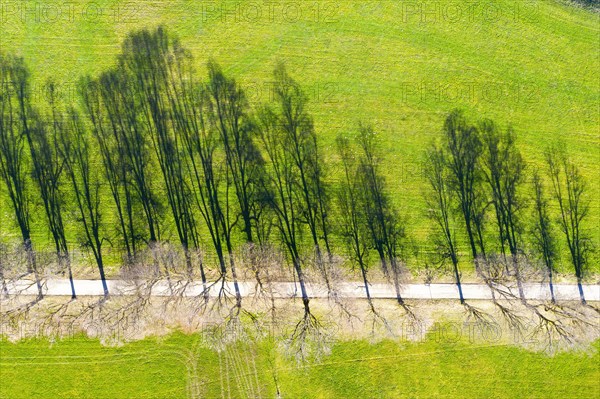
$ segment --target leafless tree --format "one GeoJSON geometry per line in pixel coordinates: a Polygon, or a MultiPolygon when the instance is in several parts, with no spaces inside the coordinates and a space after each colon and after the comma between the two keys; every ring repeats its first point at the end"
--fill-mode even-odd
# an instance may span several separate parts
{"type": "MultiPolygon", "coordinates": [[[[318,142],[312,118],[307,110],[308,99],[298,84],[288,73],[284,65],[280,64],[274,69],[274,78],[273,91],[275,103],[274,113],[277,127],[280,131],[283,146],[298,175],[297,189],[298,193],[298,200],[303,202],[302,211],[296,217],[300,218],[308,227],[317,258],[318,266],[322,266],[323,262],[321,246],[321,239],[324,244],[328,255],[331,254],[328,222],[327,218],[328,196],[323,176],[324,170],[324,163],[319,150],[318,142]]],[[[328,285],[327,273],[322,273],[328,285]]]]}
{"type": "Polygon", "coordinates": [[[264,161],[261,153],[255,141],[256,129],[249,113],[249,105],[244,91],[234,79],[226,77],[217,63],[211,60],[208,65],[209,77],[207,85],[207,105],[212,126],[220,133],[221,140],[228,172],[234,187],[239,210],[239,216],[244,224],[242,228],[248,242],[254,242],[252,230],[255,223],[253,219],[257,214],[255,207],[260,207],[262,180],[264,176],[264,161]]]}
{"type": "Polygon", "coordinates": [[[177,235],[186,255],[186,266],[190,279],[193,272],[190,250],[198,249],[199,243],[196,222],[192,208],[191,189],[185,174],[184,160],[185,154],[181,138],[177,133],[176,127],[180,124],[180,109],[174,109],[180,105],[180,101],[177,97],[183,72],[187,67],[186,63],[191,62],[191,57],[187,51],[180,46],[178,40],[170,38],[163,26],[153,31],[143,30],[132,33],[125,42],[131,44],[123,48],[122,65],[131,77],[133,89],[130,91],[142,115],[143,125],[149,135],[163,180],[167,202],[170,208],[177,235]]]}
{"type": "Polygon", "coordinates": [[[461,110],[454,110],[447,117],[444,124],[444,146],[449,153],[446,159],[450,174],[450,187],[457,202],[464,221],[471,251],[477,269],[480,252],[485,259],[485,248],[482,234],[483,218],[483,210],[485,203],[480,187],[482,178],[479,166],[479,160],[482,148],[482,144],[476,127],[469,124],[461,110]]]}
{"type": "Polygon", "coordinates": [[[574,268],[577,280],[581,302],[586,305],[582,284],[586,270],[589,251],[591,250],[585,226],[589,212],[589,201],[586,197],[587,184],[576,165],[569,160],[564,149],[553,147],[547,151],[546,156],[553,188],[554,197],[559,206],[560,214],[559,223],[566,239],[570,254],[571,262],[574,268]]]}
{"type": "Polygon", "coordinates": [[[29,73],[22,58],[11,56],[6,56],[0,53],[0,175],[7,188],[8,193],[14,213],[21,235],[23,246],[27,254],[28,261],[27,266],[28,272],[34,274],[38,292],[38,300],[42,299],[43,295],[39,270],[36,260],[31,239],[30,218],[30,198],[28,192],[28,170],[29,166],[26,155],[27,147],[27,137],[26,132],[29,128],[28,113],[30,109],[29,86],[29,73]]]}
{"type": "Polygon", "coordinates": [[[339,155],[341,159],[344,175],[338,193],[338,201],[341,218],[341,233],[345,240],[347,251],[352,260],[359,266],[363,280],[365,291],[369,305],[374,313],[375,311],[369,289],[368,272],[368,256],[369,252],[368,241],[368,227],[366,224],[365,206],[360,202],[364,197],[361,195],[359,181],[357,162],[350,146],[349,140],[339,135],[336,141],[339,155]]]}
{"type": "Polygon", "coordinates": [[[105,298],[109,294],[104,267],[104,261],[102,250],[104,238],[101,231],[102,218],[101,197],[100,189],[102,184],[100,172],[94,168],[94,161],[91,149],[90,137],[79,114],[73,107],[68,110],[68,119],[63,127],[58,130],[58,150],[64,162],[66,173],[71,184],[71,189],[74,194],[76,206],[79,214],[85,237],[84,246],[91,248],[101,279],[105,298]]]}
{"type": "Polygon", "coordinates": [[[459,296],[461,304],[465,304],[460,277],[461,275],[458,264],[458,254],[457,245],[453,229],[452,200],[450,190],[448,186],[449,177],[448,175],[449,171],[446,167],[446,155],[442,149],[434,144],[428,151],[425,168],[425,173],[431,189],[427,195],[428,211],[429,218],[434,221],[442,236],[442,244],[444,257],[450,258],[453,268],[456,284],[459,292],[459,296]]]}
{"type": "Polygon", "coordinates": [[[377,137],[371,126],[360,125],[357,139],[360,151],[358,170],[358,183],[363,197],[361,201],[364,206],[364,211],[368,229],[370,246],[377,251],[384,273],[392,278],[395,287],[397,302],[407,310],[408,309],[401,295],[400,279],[402,274],[401,253],[401,245],[406,236],[405,226],[397,210],[393,205],[387,189],[385,180],[381,173],[381,159],[376,150],[377,137]]]}
{"type": "Polygon", "coordinates": [[[138,44],[132,35],[124,42],[122,54],[120,54],[118,67],[101,74],[99,78],[99,89],[103,111],[108,119],[110,129],[107,133],[112,134],[111,142],[117,147],[112,154],[121,157],[122,164],[119,166],[124,170],[121,174],[122,185],[127,187],[126,195],[130,195],[130,201],[123,204],[132,207],[139,204],[145,221],[144,229],[146,233],[142,238],[150,245],[160,239],[160,201],[153,185],[152,175],[154,171],[151,153],[151,139],[142,116],[144,111],[135,96],[136,87],[133,83],[136,77],[129,71],[131,59],[135,57],[135,49],[138,44]]]}
{"type": "Polygon", "coordinates": [[[520,268],[518,258],[522,251],[520,240],[522,228],[520,220],[520,211],[523,205],[518,192],[523,181],[524,161],[516,145],[515,135],[510,126],[503,134],[492,120],[485,120],[480,123],[480,129],[484,148],[482,159],[485,180],[490,188],[492,203],[495,210],[501,253],[505,256],[507,246],[510,253],[514,273],[517,283],[521,300],[525,301],[520,268]]]}
{"type": "Polygon", "coordinates": [[[66,268],[71,287],[72,300],[76,297],[69,251],[66,236],[65,225],[63,216],[64,196],[60,189],[62,173],[64,169],[64,162],[58,149],[58,142],[60,134],[60,130],[64,128],[64,121],[57,102],[55,84],[49,81],[48,87],[50,114],[47,121],[32,108],[29,112],[29,127],[25,131],[31,155],[33,176],[43,203],[47,221],[55,246],[59,264],[62,269],[66,268]]]}
{"type": "Polygon", "coordinates": [[[181,82],[179,96],[182,100],[178,120],[178,127],[186,157],[186,169],[191,182],[193,203],[199,210],[208,229],[219,263],[222,285],[221,293],[223,294],[228,271],[226,255],[229,259],[229,264],[234,284],[237,311],[241,309],[241,297],[233,255],[232,232],[234,225],[229,217],[230,205],[229,189],[231,180],[228,180],[227,168],[221,159],[218,152],[220,139],[218,131],[211,127],[207,114],[207,94],[204,86],[195,79],[191,78],[181,82]]]}
{"type": "Polygon", "coordinates": [[[296,188],[299,183],[299,177],[290,154],[286,150],[281,131],[278,127],[276,115],[270,108],[263,108],[259,116],[260,124],[260,138],[269,162],[267,178],[264,182],[265,186],[264,191],[272,193],[269,197],[271,207],[276,217],[276,227],[280,238],[287,250],[297,275],[305,311],[305,317],[312,317],[309,304],[310,300],[308,296],[300,251],[300,234],[301,226],[298,215],[302,210],[302,201],[297,197],[298,193],[296,188]]]}
{"type": "Polygon", "coordinates": [[[119,137],[117,121],[113,119],[102,104],[101,85],[99,81],[86,77],[80,82],[80,90],[85,110],[92,126],[91,131],[97,145],[102,161],[103,181],[108,184],[118,219],[118,232],[125,250],[127,263],[133,260],[137,251],[138,234],[134,214],[134,202],[130,177],[130,173],[127,163],[124,143],[119,137]]]}
{"type": "Polygon", "coordinates": [[[536,171],[533,176],[534,202],[534,222],[532,232],[534,240],[534,245],[542,260],[546,268],[551,296],[552,304],[556,303],[553,284],[554,265],[557,252],[556,243],[556,239],[553,232],[551,220],[548,211],[548,204],[545,196],[543,183],[540,174],[536,171]]]}

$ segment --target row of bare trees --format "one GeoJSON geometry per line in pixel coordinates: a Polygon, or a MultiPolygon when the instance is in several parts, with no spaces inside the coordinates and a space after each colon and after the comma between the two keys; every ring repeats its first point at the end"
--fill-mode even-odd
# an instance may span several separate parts
{"type": "MultiPolygon", "coordinates": [[[[272,102],[252,107],[242,87],[211,60],[206,81],[198,77],[191,54],[162,27],[152,31],[136,31],[127,36],[115,66],[96,77],[84,77],[80,84],[80,104],[66,104],[57,96],[54,84],[50,82],[48,101],[40,109],[32,103],[27,69],[22,58],[0,55],[0,174],[12,208],[13,221],[19,228],[24,249],[28,254],[28,273],[34,273],[41,299],[42,289],[31,238],[32,199],[39,196],[61,268],[67,271],[75,297],[67,237],[73,213],[84,245],[92,253],[108,297],[103,246],[107,243],[123,250],[126,265],[134,261],[141,250],[176,237],[184,253],[188,277],[199,272],[205,288],[208,284],[206,264],[192,254],[209,246],[216,255],[221,283],[233,279],[237,309],[242,305],[235,251],[243,243],[258,248],[278,243],[287,254],[300,287],[307,319],[310,313],[305,267],[315,264],[330,292],[336,291],[327,266],[334,262],[334,247],[340,244],[361,273],[371,307],[368,273],[374,254],[384,274],[395,284],[399,304],[404,306],[400,288],[408,228],[387,188],[376,132],[369,125],[360,125],[354,137],[338,136],[339,182],[333,186],[309,109],[306,95],[281,64],[274,70],[272,102]]],[[[532,247],[543,262],[551,283],[558,253],[550,200],[560,208],[558,223],[564,233],[581,292],[590,247],[585,225],[588,211],[585,182],[577,167],[557,148],[547,152],[550,189],[541,174],[535,174],[532,188],[524,177],[525,164],[511,128],[503,132],[491,119],[471,125],[460,111],[453,111],[445,120],[442,139],[432,145],[426,156],[426,177],[431,189],[427,196],[429,215],[437,228],[437,253],[450,260],[462,300],[460,258],[474,259],[476,271],[493,283],[488,260],[497,254],[502,257],[507,273],[516,279],[523,300],[522,266],[532,247]],[[471,253],[468,257],[460,252],[463,231],[471,253]]]]}
{"type": "Polygon", "coordinates": [[[511,126],[503,131],[493,120],[485,119],[475,124],[470,123],[461,111],[455,109],[445,120],[442,139],[432,144],[427,154],[426,173],[430,188],[428,195],[429,215],[437,227],[440,254],[451,261],[462,302],[464,302],[460,285],[459,246],[455,232],[458,225],[465,231],[477,272],[490,282],[497,280],[489,268],[489,260],[499,255],[508,275],[515,278],[521,300],[525,301],[522,272],[532,259],[527,258],[531,253],[540,260],[546,270],[553,302],[555,298],[552,284],[558,252],[558,239],[549,208],[549,201],[558,208],[559,217],[557,223],[564,236],[578,283],[581,302],[585,303],[582,282],[592,248],[589,232],[584,228],[589,209],[589,200],[585,199],[586,184],[578,167],[568,159],[564,148],[552,147],[545,152],[547,180],[539,170],[534,171],[529,182],[525,177],[526,163],[516,143],[516,136],[511,126]],[[495,240],[486,240],[486,233],[497,236],[495,240]]]}

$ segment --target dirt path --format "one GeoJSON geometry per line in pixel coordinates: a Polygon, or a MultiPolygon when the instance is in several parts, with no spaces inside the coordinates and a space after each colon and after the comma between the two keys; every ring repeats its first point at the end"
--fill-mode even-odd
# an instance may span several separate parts
{"type": "MultiPolygon", "coordinates": [[[[458,299],[458,292],[456,284],[406,284],[402,286],[402,296],[406,299],[458,299]]],[[[161,296],[169,296],[176,292],[180,295],[187,296],[196,296],[202,293],[203,288],[201,282],[174,282],[160,281],[155,283],[152,289],[152,295],[161,296]]],[[[99,296],[103,294],[101,280],[74,280],[76,291],[78,296],[99,296]]],[[[48,296],[63,296],[70,295],[70,285],[68,280],[64,279],[43,281],[44,294],[48,296]]],[[[465,299],[491,299],[491,290],[486,284],[463,284],[462,288],[465,299]]],[[[526,299],[541,300],[550,299],[549,285],[545,283],[524,283],[526,299]]],[[[20,281],[7,283],[7,287],[9,295],[35,295],[37,291],[34,282],[29,280],[18,280],[20,281]]],[[[338,285],[337,289],[340,296],[348,298],[365,298],[364,286],[357,282],[346,282],[338,285]]],[[[292,282],[280,282],[272,284],[274,298],[286,298],[300,295],[298,286],[292,282]]],[[[579,295],[577,285],[573,284],[555,284],[554,289],[557,300],[579,300],[579,295]]],[[[132,295],[135,291],[135,283],[121,280],[109,280],[108,284],[110,295],[132,295]]],[[[375,283],[369,286],[372,298],[390,299],[397,298],[393,284],[375,283]]],[[[586,301],[600,301],[600,285],[583,285],[586,301]]],[[[258,288],[255,282],[239,282],[241,296],[248,297],[255,296],[258,288]]],[[[313,298],[322,298],[327,297],[328,293],[324,285],[313,284],[308,287],[309,296],[313,298]]],[[[221,283],[210,285],[210,296],[217,296],[221,287],[221,283]]],[[[234,291],[233,283],[225,283],[226,289],[230,292],[234,291]]],[[[517,287],[508,287],[514,295],[518,295],[517,287]]]]}

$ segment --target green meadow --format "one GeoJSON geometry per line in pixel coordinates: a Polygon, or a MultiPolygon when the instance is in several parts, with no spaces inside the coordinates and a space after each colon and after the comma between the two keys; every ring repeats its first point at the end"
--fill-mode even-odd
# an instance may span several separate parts
{"type": "Polygon", "coordinates": [[[117,347],[105,347],[95,340],[79,337],[51,343],[46,340],[26,340],[16,344],[0,340],[0,399],[69,398],[111,399],[130,398],[142,399],[191,398],[275,398],[279,389],[280,397],[298,399],[431,398],[512,398],[517,399],[532,398],[596,398],[600,392],[599,345],[594,343],[592,352],[566,353],[550,356],[504,345],[481,345],[432,339],[417,343],[383,341],[375,344],[364,341],[339,342],[332,346],[330,354],[308,363],[299,364],[289,358],[270,341],[260,341],[252,345],[240,344],[217,351],[198,343],[203,342],[200,336],[176,333],[167,337],[147,339],[117,347]]]}
{"type": "MultiPolygon", "coordinates": [[[[53,78],[65,100],[77,101],[76,84],[82,75],[96,76],[114,64],[124,37],[133,30],[165,25],[192,53],[201,74],[212,57],[243,84],[253,107],[270,100],[273,67],[281,60],[307,93],[322,151],[328,163],[327,177],[333,184],[340,175],[334,143],[337,135],[354,135],[359,122],[371,123],[379,134],[385,177],[397,206],[408,221],[408,233],[423,252],[433,249],[425,207],[426,183],[421,167],[427,145],[441,134],[443,120],[452,108],[462,108],[473,122],[484,117],[514,128],[529,171],[546,168],[543,151],[552,144],[564,145],[587,179],[590,208],[587,227],[597,249],[600,245],[600,14],[559,0],[405,1],[210,1],[166,0],[146,1],[82,0],[0,1],[0,51],[23,55],[30,69],[34,102],[44,107],[46,80],[53,78]]],[[[331,352],[301,365],[285,354],[281,342],[265,339],[215,348],[207,344],[200,334],[175,333],[114,346],[81,336],[55,341],[28,338],[15,344],[0,338],[0,399],[75,398],[103,399],[230,398],[281,398],[302,399],[451,398],[578,399],[600,397],[600,345],[596,341],[588,352],[561,352],[552,356],[507,345],[440,341],[430,337],[422,342],[342,340],[331,345],[331,352]]],[[[19,237],[5,189],[0,183],[0,242],[8,242],[19,237]]],[[[36,249],[52,250],[41,204],[34,202],[33,238],[36,249]]],[[[560,272],[572,274],[562,236],[560,272]]],[[[590,265],[592,272],[600,273],[597,250],[590,265]]],[[[69,226],[70,239],[75,242],[79,233],[69,226]]],[[[423,265],[413,258],[408,265],[415,270],[423,265]]]]}
{"type": "MultiPolygon", "coordinates": [[[[409,222],[409,234],[427,251],[430,224],[426,219],[423,196],[426,188],[421,165],[425,147],[440,134],[444,117],[454,107],[464,108],[471,119],[492,118],[504,127],[512,125],[517,133],[519,144],[531,171],[545,168],[543,154],[548,145],[558,143],[565,146],[588,180],[591,208],[587,226],[595,243],[599,245],[600,151],[600,115],[598,111],[600,71],[599,14],[559,1],[486,1],[467,3],[452,1],[307,1],[303,2],[223,1],[73,1],[51,1],[37,2],[2,1],[0,48],[23,55],[31,69],[34,95],[43,104],[45,80],[53,77],[66,97],[76,99],[76,83],[82,74],[96,75],[113,65],[125,35],[132,30],[165,25],[192,52],[201,73],[208,59],[213,57],[227,72],[244,84],[254,105],[269,101],[271,72],[278,61],[284,61],[292,75],[306,90],[322,148],[329,163],[328,177],[334,182],[338,176],[334,143],[337,134],[353,134],[360,120],[371,124],[379,131],[387,182],[397,204],[409,222]]],[[[6,236],[16,235],[4,189],[0,189],[1,232],[6,236]]],[[[48,241],[41,210],[33,225],[38,243],[48,241]]],[[[562,243],[562,271],[571,271],[566,254],[566,243],[562,243]]],[[[597,261],[591,267],[598,273],[597,261]]]]}

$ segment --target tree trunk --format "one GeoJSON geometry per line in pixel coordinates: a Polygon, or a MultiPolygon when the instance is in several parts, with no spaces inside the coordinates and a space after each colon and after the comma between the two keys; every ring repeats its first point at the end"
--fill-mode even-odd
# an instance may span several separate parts
{"type": "Polygon", "coordinates": [[[369,283],[367,277],[367,272],[362,261],[360,261],[360,267],[365,287],[366,296],[370,307],[373,312],[375,312],[374,305],[373,306],[371,295],[370,296],[369,283]]]}
{"type": "Polygon", "coordinates": [[[459,293],[460,303],[463,304],[465,303],[462,288],[458,266],[458,262],[453,255],[452,259],[454,272],[455,274],[455,279],[456,283],[459,293]]]}
{"type": "Polygon", "coordinates": [[[515,272],[515,276],[517,283],[518,290],[521,301],[525,305],[526,301],[523,284],[519,267],[518,261],[516,255],[512,255],[512,259],[513,265],[515,272]]]}
{"type": "Polygon", "coordinates": [[[103,260],[101,256],[97,259],[97,263],[102,283],[104,295],[105,299],[109,296],[109,292],[108,288],[105,274],[104,269],[103,260]]]}
{"type": "Polygon", "coordinates": [[[43,299],[43,292],[39,274],[36,263],[35,254],[32,247],[31,240],[27,238],[24,243],[24,247],[26,252],[27,257],[28,269],[33,271],[36,284],[38,292],[37,300],[43,299]]]}
{"type": "Polygon", "coordinates": [[[303,304],[305,309],[305,313],[308,314],[310,313],[309,303],[310,299],[308,297],[303,274],[299,259],[295,255],[293,261],[293,262],[300,286],[303,304]]]}
{"type": "Polygon", "coordinates": [[[551,295],[551,302],[554,304],[556,304],[556,300],[554,291],[553,280],[553,274],[552,269],[550,266],[548,269],[549,285],[549,287],[551,295]]]}
{"type": "Polygon", "coordinates": [[[587,305],[587,302],[585,298],[583,290],[582,279],[580,275],[578,276],[577,277],[577,281],[578,289],[580,297],[581,302],[583,305],[587,305]]]}

